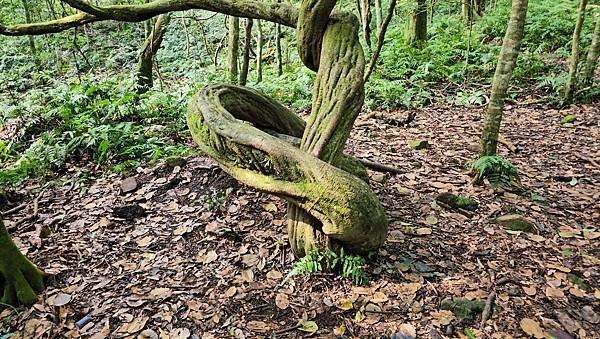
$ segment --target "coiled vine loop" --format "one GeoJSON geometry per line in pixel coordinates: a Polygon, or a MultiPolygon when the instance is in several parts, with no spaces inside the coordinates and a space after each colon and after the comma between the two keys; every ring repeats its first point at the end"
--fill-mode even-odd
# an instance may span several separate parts
{"type": "Polygon", "coordinates": [[[365,64],[363,50],[358,39],[358,20],[354,15],[340,12],[331,15],[336,0],[304,0],[301,5],[298,17],[297,38],[301,59],[308,68],[317,71],[312,93],[312,111],[306,123],[298,116],[273,100],[246,88],[228,85],[212,85],[201,91],[193,98],[188,110],[188,124],[195,140],[206,153],[217,161],[223,169],[240,181],[261,190],[280,196],[288,201],[288,235],[292,249],[300,257],[313,248],[341,246],[353,251],[362,252],[375,250],[384,242],[387,234],[387,217],[374,192],[364,180],[365,169],[355,160],[343,154],[344,146],[364,101],[364,84],[363,79],[365,64]]]}

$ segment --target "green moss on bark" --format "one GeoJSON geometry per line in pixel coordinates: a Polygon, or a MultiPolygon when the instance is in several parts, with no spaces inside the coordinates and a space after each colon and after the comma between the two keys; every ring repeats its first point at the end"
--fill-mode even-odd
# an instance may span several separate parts
{"type": "Polygon", "coordinates": [[[3,222],[0,219],[0,303],[16,306],[21,305],[31,305],[37,301],[37,294],[42,292],[44,288],[43,279],[44,273],[40,270],[21,253],[12,240],[3,222]]]}

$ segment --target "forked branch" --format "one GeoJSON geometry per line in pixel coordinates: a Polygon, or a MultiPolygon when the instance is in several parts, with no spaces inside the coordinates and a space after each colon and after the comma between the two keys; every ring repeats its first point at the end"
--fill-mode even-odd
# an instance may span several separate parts
{"type": "Polygon", "coordinates": [[[156,0],[148,3],[133,5],[96,6],[80,0],[62,0],[67,4],[84,12],[54,20],[28,24],[21,24],[9,26],[0,25],[0,34],[13,36],[34,35],[40,35],[59,32],[93,22],[109,20],[132,22],[140,22],[165,13],[195,9],[201,9],[235,16],[266,20],[295,28],[298,18],[298,9],[294,6],[282,3],[264,3],[257,1],[245,0],[156,0]]]}

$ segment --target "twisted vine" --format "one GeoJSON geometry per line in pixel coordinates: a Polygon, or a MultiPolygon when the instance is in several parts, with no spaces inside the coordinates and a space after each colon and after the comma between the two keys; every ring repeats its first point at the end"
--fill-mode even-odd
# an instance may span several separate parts
{"type": "Polygon", "coordinates": [[[298,13],[297,36],[300,57],[307,67],[318,72],[313,87],[312,112],[306,124],[296,115],[274,101],[251,90],[240,87],[223,85],[211,86],[201,91],[193,98],[188,111],[188,124],[196,142],[230,174],[240,181],[264,191],[280,196],[288,201],[288,234],[292,250],[300,257],[315,247],[336,247],[341,245],[350,250],[361,252],[375,250],[384,242],[387,234],[387,217],[376,196],[364,179],[364,168],[343,154],[344,146],[364,101],[364,75],[365,63],[363,50],[358,40],[358,20],[353,14],[341,13],[331,16],[336,0],[304,0],[298,13]],[[299,149],[290,141],[301,137],[299,149]]]}

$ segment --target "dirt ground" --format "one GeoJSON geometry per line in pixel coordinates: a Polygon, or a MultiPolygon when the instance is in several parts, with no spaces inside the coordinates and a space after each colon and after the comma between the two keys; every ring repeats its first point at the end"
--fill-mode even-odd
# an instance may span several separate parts
{"type": "Polygon", "coordinates": [[[285,235],[285,202],[236,182],[208,158],[196,157],[138,168],[134,191],[121,194],[122,177],[97,173],[75,165],[55,184],[44,189],[32,181],[17,192],[23,195],[15,204],[28,203],[28,209],[6,216],[7,226],[31,213],[34,199],[39,203],[37,218],[21,224],[13,234],[16,242],[29,257],[50,275],[47,289],[34,307],[0,311],[0,333],[14,333],[11,338],[62,337],[225,338],[267,338],[326,337],[366,337],[423,338],[461,337],[492,338],[519,337],[600,338],[600,105],[573,106],[564,110],[549,109],[533,102],[506,106],[500,153],[517,166],[524,186],[531,194],[525,197],[511,193],[495,194],[490,188],[473,186],[466,165],[475,158],[483,109],[435,106],[416,111],[416,119],[405,127],[360,115],[348,145],[346,153],[398,167],[404,174],[370,172],[373,185],[388,212],[390,223],[388,240],[366,268],[372,281],[369,287],[356,286],[346,279],[327,273],[295,278],[281,285],[294,260],[285,235]],[[481,311],[464,319],[440,305],[450,297],[486,301],[493,291],[496,295],[492,317],[481,325],[481,311]],[[466,195],[480,204],[475,213],[461,213],[445,209],[434,201],[437,194],[446,191],[466,195]],[[534,223],[538,232],[508,232],[493,218],[517,213],[534,223]],[[413,150],[406,143],[416,138],[429,141],[429,149],[413,150]],[[567,113],[578,116],[573,124],[559,123],[567,113]],[[297,325],[302,319],[309,325],[301,330],[297,325]]]}

